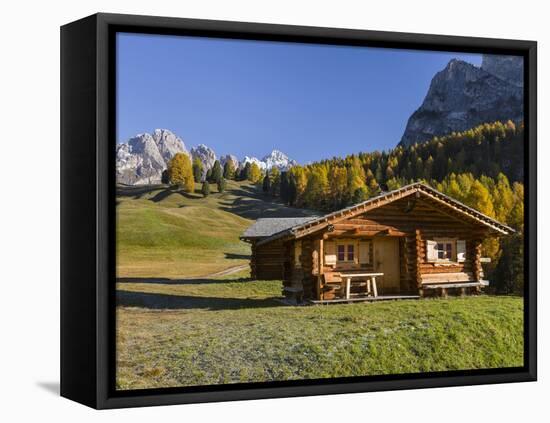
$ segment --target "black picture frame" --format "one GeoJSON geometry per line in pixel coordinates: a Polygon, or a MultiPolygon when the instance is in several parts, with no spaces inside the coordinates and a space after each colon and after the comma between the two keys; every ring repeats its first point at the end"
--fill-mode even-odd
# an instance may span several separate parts
{"type": "Polygon", "coordinates": [[[537,280],[536,257],[537,223],[536,217],[537,61],[537,42],[510,40],[281,25],[126,15],[99,13],[61,27],[61,395],[96,409],[329,394],[531,381],[537,378],[537,323],[536,316],[537,280]],[[524,86],[526,134],[525,175],[526,198],[525,291],[524,296],[525,362],[522,368],[459,371],[406,375],[373,376],[333,379],[208,386],[120,391],[114,389],[115,292],[113,283],[115,264],[114,232],[115,228],[115,173],[114,169],[115,121],[115,58],[114,39],[116,32],[132,32],[326,44],[522,55],[524,59],[524,86]]]}

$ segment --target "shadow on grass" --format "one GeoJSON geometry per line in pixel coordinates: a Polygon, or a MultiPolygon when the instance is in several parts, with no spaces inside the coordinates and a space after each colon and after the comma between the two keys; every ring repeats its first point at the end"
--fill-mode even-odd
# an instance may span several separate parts
{"type": "Polygon", "coordinates": [[[147,194],[154,191],[161,189],[166,189],[166,185],[157,184],[159,185],[137,185],[133,186],[127,185],[117,185],[116,195],[122,197],[133,197],[134,199],[138,199],[147,194]]]}
{"type": "Polygon", "coordinates": [[[150,198],[150,202],[151,201],[156,203],[162,201],[172,194],[177,194],[189,199],[197,199],[202,198],[202,195],[195,190],[195,193],[190,193],[180,190],[176,187],[169,187],[165,189],[157,193],[157,194],[150,198]]]}
{"type": "Polygon", "coordinates": [[[224,279],[201,278],[191,279],[181,279],[159,278],[151,278],[129,277],[124,277],[120,278],[117,278],[116,283],[135,283],[152,284],[175,285],[191,285],[214,284],[220,284],[236,282],[247,282],[253,280],[250,278],[224,279]]]}
{"type": "Polygon", "coordinates": [[[251,255],[249,254],[242,254],[228,253],[224,253],[226,259],[250,259],[251,255]]]}
{"type": "Polygon", "coordinates": [[[157,310],[166,309],[172,310],[185,309],[227,310],[234,309],[258,308],[278,306],[282,304],[278,302],[273,298],[256,299],[246,298],[201,297],[193,296],[182,296],[152,293],[145,293],[117,290],[117,306],[132,307],[137,307],[157,310]]]}

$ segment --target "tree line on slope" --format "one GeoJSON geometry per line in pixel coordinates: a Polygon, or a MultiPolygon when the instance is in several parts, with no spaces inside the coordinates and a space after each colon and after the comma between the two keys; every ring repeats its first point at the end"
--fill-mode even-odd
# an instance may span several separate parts
{"type": "Polygon", "coordinates": [[[483,254],[492,260],[485,268],[489,278],[496,282],[496,291],[503,293],[521,293],[523,289],[524,198],[523,175],[523,124],[517,125],[510,121],[484,124],[467,131],[436,138],[428,142],[407,147],[400,146],[388,152],[361,153],[343,158],[334,158],[302,166],[296,166],[284,173],[275,168],[267,172],[259,184],[265,193],[279,199],[287,205],[330,212],[361,202],[384,191],[396,189],[416,181],[423,181],[443,193],[515,229],[516,233],[503,239],[488,239],[483,244],[483,254]]]}

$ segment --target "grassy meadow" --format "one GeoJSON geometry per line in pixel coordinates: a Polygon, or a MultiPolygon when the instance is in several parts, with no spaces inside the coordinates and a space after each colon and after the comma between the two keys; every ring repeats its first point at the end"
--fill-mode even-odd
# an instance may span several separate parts
{"type": "Polygon", "coordinates": [[[120,187],[117,204],[117,388],[132,389],[333,377],[519,366],[523,365],[523,299],[516,297],[496,297],[490,296],[317,306],[287,306],[278,301],[281,296],[281,281],[251,281],[247,267],[250,249],[237,238],[257,217],[294,216],[308,212],[290,209],[265,197],[249,184],[230,181],[224,193],[213,192],[207,199],[198,194],[185,194],[163,187],[120,187]]]}

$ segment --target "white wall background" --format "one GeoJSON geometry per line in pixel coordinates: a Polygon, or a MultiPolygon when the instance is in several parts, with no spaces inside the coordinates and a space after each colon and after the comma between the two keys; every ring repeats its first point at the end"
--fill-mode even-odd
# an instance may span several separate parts
{"type": "MultiPolygon", "coordinates": [[[[20,1],[2,3],[0,65],[0,175],[0,222],[0,419],[7,422],[35,419],[89,421],[169,421],[182,418],[186,421],[310,421],[323,422],[362,421],[453,422],[542,420],[550,415],[548,371],[548,337],[543,334],[549,323],[548,270],[541,266],[539,276],[539,383],[530,383],[271,400],[164,407],[96,412],[57,396],[59,349],[58,321],[59,297],[59,26],[98,11],[228,20],[504,38],[530,39],[539,41],[539,157],[546,158],[550,150],[549,127],[545,119],[550,113],[550,65],[548,15],[543,1],[493,1],[465,0],[449,3],[438,0],[367,1],[231,0],[146,1],[140,0],[20,1]]],[[[539,217],[550,213],[547,191],[550,169],[542,159],[539,174],[539,217]]],[[[548,225],[540,221],[539,239],[549,239],[548,225]]],[[[546,242],[540,245],[539,260],[545,261],[546,242]]]]}

